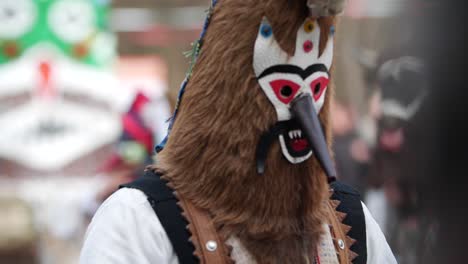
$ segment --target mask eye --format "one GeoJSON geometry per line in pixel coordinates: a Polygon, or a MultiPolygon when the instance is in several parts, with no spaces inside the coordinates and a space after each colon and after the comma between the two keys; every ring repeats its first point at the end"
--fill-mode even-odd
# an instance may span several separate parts
{"type": "Polygon", "coordinates": [[[301,86],[294,82],[287,80],[277,80],[270,82],[270,86],[271,86],[275,94],[280,101],[285,104],[289,104],[294,98],[301,86]]]}
{"type": "Polygon", "coordinates": [[[313,81],[310,85],[313,95],[315,101],[318,101],[321,97],[326,89],[329,83],[329,79],[325,77],[319,77],[319,78],[313,81]]]}

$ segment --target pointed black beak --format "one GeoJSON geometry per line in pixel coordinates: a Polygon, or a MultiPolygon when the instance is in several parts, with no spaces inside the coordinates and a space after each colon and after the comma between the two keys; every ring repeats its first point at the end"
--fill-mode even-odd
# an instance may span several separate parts
{"type": "Polygon", "coordinates": [[[315,156],[318,160],[329,179],[330,182],[336,179],[336,171],[329,153],[322,127],[317,114],[310,95],[303,95],[298,97],[292,102],[291,107],[292,114],[301,126],[304,133],[310,145],[315,156]]]}

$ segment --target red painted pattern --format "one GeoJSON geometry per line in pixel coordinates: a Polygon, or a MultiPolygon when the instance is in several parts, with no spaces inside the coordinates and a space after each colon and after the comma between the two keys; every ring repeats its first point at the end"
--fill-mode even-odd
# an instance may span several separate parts
{"type": "Polygon", "coordinates": [[[280,80],[275,80],[271,82],[270,83],[270,87],[271,86],[275,94],[280,101],[285,104],[289,104],[294,98],[296,94],[299,90],[301,87],[300,85],[292,81],[283,79],[278,79],[280,80]],[[282,95],[281,92],[282,88],[288,86],[292,89],[292,93],[290,95],[286,96],[282,95]]]}
{"type": "Polygon", "coordinates": [[[315,101],[318,101],[321,97],[326,89],[329,83],[329,79],[325,77],[319,77],[319,78],[313,81],[310,85],[313,95],[315,101]],[[316,94],[315,90],[317,84],[320,84],[320,89],[316,94]]]}

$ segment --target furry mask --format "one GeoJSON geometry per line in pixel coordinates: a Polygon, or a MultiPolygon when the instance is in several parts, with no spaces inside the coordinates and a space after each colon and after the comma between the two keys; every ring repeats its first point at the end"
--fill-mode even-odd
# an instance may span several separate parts
{"type": "MultiPolygon", "coordinates": [[[[277,111],[261,87],[253,67],[255,47],[263,19],[267,18],[278,46],[288,57],[294,57],[298,32],[303,28],[309,14],[306,0],[221,0],[211,9],[208,29],[202,34],[203,38],[196,47],[196,61],[183,86],[183,98],[180,102],[166,145],[156,156],[158,163],[153,167],[169,181],[178,194],[189,200],[196,206],[207,210],[212,214],[214,223],[225,238],[236,236],[259,263],[304,263],[304,249],[315,249],[320,238],[324,216],[323,202],[328,198],[327,181],[321,163],[313,157],[296,164],[290,162],[283,156],[277,135],[271,143],[265,159],[265,170],[262,176],[257,173],[256,151],[262,135],[278,122],[277,111]]],[[[311,52],[319,52],[312,63],[320,62],[324,65],[330,65],[329,59],[323,61],[331,29],[335,21],[331,17],[317,19],[316,28],[320,30],[320,39],[315,38],[311,52]]],[[[323,104],[319,113],[311,115],[312,104],[303,104],[310,110],[307,116],[316,118],[323,128],[325,149],[329,148],[330,128],[328,118],[332,86],[328,83],[327,92],[323,93],[323,104]]],[[[311,78],[327,77],[325,69],[311,78]]]]}

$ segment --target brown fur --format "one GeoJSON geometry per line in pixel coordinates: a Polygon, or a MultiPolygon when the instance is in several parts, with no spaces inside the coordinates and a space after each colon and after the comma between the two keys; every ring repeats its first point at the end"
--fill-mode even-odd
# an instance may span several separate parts
{"type": "MultiPolygon", "coordinates": [[[[327,197],[327,187],[326,178],[315,159],[296,165],[290,164],[282,155],[278,142],[273,145],[269,153],[264,176],[256,173],[255,150],[261,134],[277,121],[274,109],[257,83],[253,70],[252,62],[255,39],[263,16],[267,16],[273,27],[275,36],[284,49],[293,55],[297,29],[304,21],[307,15],[306,0],[297,1],[285,0],[221,0],[216,7],[198,60],[187,88],[176,120],[166,147],[158,156],[159,163],[154,167],[171,181],[178,193],[198,206],[208,210],[214,216],[215,222],[224,234],[237,236],[259,263],[304,263],[305,248],[312,258],[321,233],[321,226],[324,216],[322,203],[327,197]]],[[[329,89],[325,105],[320,115],[329,137],[328,117],[331,89],[329,89]]],[[[324,32],[328,32],[332,19],[321,20],[324,32]]]]}

